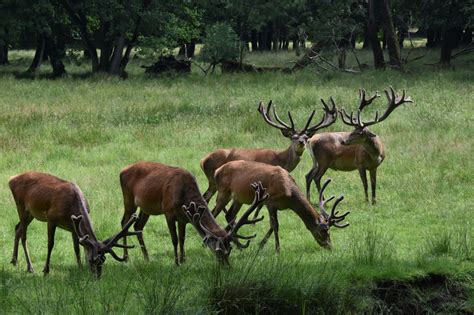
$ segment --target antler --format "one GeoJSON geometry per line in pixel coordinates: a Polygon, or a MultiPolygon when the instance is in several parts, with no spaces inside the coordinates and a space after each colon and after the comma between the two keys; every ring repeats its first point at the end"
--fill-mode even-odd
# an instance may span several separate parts
{"type": "Polygon", "coordinates": [[[404,89],[401,97],[395,93],[394,89],[390,87],[390,91],[384,90],[388,101],[386,110],[383,115],[379,117],[379,114],[377,110],[374,120],[363,122],[361,120],[361,110],[366,106],[370,104],[378,95],[377,93],[372,97],[368,100],[365,99],[365,90],[359,90],[360,99],[360,103],[358,112],[356,117],[353,117],[353,112],[349,116],[343,108],[339,111],[342,119],[345,124],[355,127],[367,127],[373,125],[382,121],[386,119],[395,108],[404,103],[409,103],[413,102],[410,97],[406,97],[406,92],[404,89]]]}
{"type": "Polygon", "coordinates": [[[367,100],[366,97],[366,90],[362,88],[363,89],[359,89],[359,105],[358,110],[362,112],[363,108],[371,104],[376,98],[380,97],[380,96],[377,91],[376,91],[374,95],[367,100]]]}
{"type": "Polygon", "coordinates": [[[190,223],[194,225],[199,232],[200,228],[204,233],[205,234],[203,239],[204,243],[211,237],[218,238],[215,234],[204,226],[201,221],[202,220],[202,216],[207,207],[203,206],[197,206],[195,202],[191,202],[187,207],[183,204],[182,208],[190,223]]]}
{"type": "Polygon", "coordinates": [[[84,233],[80,225],[81,222],[83,218],[83,215],[75,216],[76,215],[71,215],[71,219],[73,223],[73,227],[75,232],[79,239],[78,238],[79,243],[83,245],[84,246],[90,246],[88,247],[94,246],[92,242],[89,238],[89,234],[84,233]]]}
{"type": "Polygon", "coordinates": [[[338,205],[344,198],[343,194],[337,198],[332,207],[330,216],[328,215],[325,209],[325,204],[335,198],[335,196],[331,196],[328,200],[324,200],[323,194],[325,189],[331,181],[331,179],[327,179],[324,183],[320,191],[319,196],[319,207],[322,215],[326,220],[329,226],[334,226],[339,228],[343,228],[349,226],[349,223],[341,225],[337,224],[344,220],[347,215],[351,213],[349,211],[342,215],[338,216],[338,211],[334,211],[338,205]]]}
{"type": "Polygon", "coordinates": [[[263,117],[266,122],[270,125],[281,130],[290,131],[295,132],[294,122],[290,112],[288,110],[288,115],[291,125],[291,126],[282,121],[276,112],[275,106],[272,107],[272,100],[270,100],[268,104],[266,110],[265,108],[262,101],[259,103],[258,110],[263,117]],[[273,114],[278,122],[280,124],[278,124],[274,122],[269,114],[269,112],[271,109],[273,110],[273,114]]]}
{"type": "Polygon", "coordinates": [[[337,108],[334,99],[330,96],[330,101],[332,105],[330,109],[323,99],[321,99],[321,103],[323,104],[324,114],[324,115],[320,122],[310,127],[309,126],[312,119],[315,113],[315,111],[313,111],[308,120],[304,128],[301,132],[302,133],[304,132],[309,133],[313,133],[320,129],[327,127],[334,123],[337,119],[337,108]]]}
{"type": "Polygon", "coordinates": [[[117,243],[117,241],[125,236],[137,235],[142,233],[142,231],[137,231],[129,232],[128,230],[131,226],[134,223],[138,220],[138,216],[135,212],[129,220],[123,227],[121,231],[115,235],[109,238],[103,242],[107,250],[111,250],[113,246],[114,247],[127,248],[132,248],[135,246],[128,246],[120,244],[117,243]]]}
{"type": "Polygon", "coordinates": [[[255,219],[249,219],[250,214],[260,205],[270,197],[266,194],[266,190],[263,186],[261,182],[255,182],[250,185],[255,191],[255,196],[253,201],[251,205],[241,217],[237,223],[235,223],[235,219],[231,222],[229,224],[225,229],[229,231],[226,237],[232,241],[240,248],[245,248],[249,246],[250,240],[256,236],[256,234],[249,236],[244,236],[237,234],[238,230],[244,225],[249,224],[253,224],[260,221],[264,218],[263,216],[259,218],[255,219]],[[239,243],[239,239],[247,240],[246,244],[239,243]]]}

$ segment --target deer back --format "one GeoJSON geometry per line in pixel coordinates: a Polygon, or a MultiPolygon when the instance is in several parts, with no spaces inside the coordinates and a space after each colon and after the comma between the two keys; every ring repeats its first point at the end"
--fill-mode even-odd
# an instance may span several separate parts
{"type": "MultiPolygon", "coordinates": [[[[18,204],[36,219],[45,222],[51,222],[56,224],[69,231],[74,231],[73,225],[71,219],[71,215],[82,215],[88,217],[89,207],[81,191],[78,186],[74,184],[49,174],[37,172],[26,172],[15,176],[10,179],[9,184],[16,203],[18,204]]],[[[90,225],[90,219],[82,223],[90,225]]]]}
{"type": "MultiPolygon", "coordinates": [[[[174,218],[178,220],[187,220],[182,208],[183,205],[188,205],[192,202],[199,206],[203,206],[208,207],[206,202],[200,192],[195,177],[189,172],[180,168],[154,162],[139,162],[125,168],[121,173],[120,177],[122,188],[124,194],[131,194],[137,206],[141,207],[142,211],[152,215],[163,214],[174,218]]],[[[217,223],[208,209],[202,214],[202,223],[210,230],[219,235],[226,233],[217,223]]]]}

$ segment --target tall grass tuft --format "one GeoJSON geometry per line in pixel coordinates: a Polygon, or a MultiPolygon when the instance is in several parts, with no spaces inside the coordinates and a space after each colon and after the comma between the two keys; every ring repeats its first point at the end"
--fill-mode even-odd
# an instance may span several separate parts
{"type": "Polygon", "coordinates": [[[369,227],[364,231],[363,231],[351,241],[350,246],[353,261],[357,264],[373,265],[381,263],[384,264],[393,261],[396,256],[396,249],[394,245],[394,237],[382,232],[374,227],[369,227]]]}

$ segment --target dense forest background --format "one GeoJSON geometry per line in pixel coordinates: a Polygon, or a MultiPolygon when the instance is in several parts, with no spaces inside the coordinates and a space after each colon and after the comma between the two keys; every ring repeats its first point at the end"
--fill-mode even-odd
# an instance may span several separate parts
{"type": "Polygon", "coordinates": [[[439,52],[438,65],[448,66],[453,58],[473,52],[473,28],[474,0],[402,0],[398,1],[380,0],[295,0],[291,1],[209,0],[198,1],[188,0],[130,0],[86,0],[82,1],[66,0],[0,0],[0,65],[8,64],[10,50],[29,49],[36,51],[29,66],[25,71],[32,75],[44,64],[51,64],[52,76],[60,76],[67,73],[64,58],[86,58],[90,64],[90,71],[125,77],[130,58],[145,57],[165,64],[165,68],[169,67],[186,71],[193,62],[206,74],[220,65],[223,70],[235,71],[262,70],[245,64],[242,57],[249,51],[271,51],[294,50],[299,59],[289,68],[295,70],[319,61],[321,67],[352,71],[361,71],[366,67],[403,69],[407,62],[424,56],[410,53],[415,46],[413,39],[423,39],[422,45],[439,52]],[[357,59],[357,52],[361,49],[371,49],[373,57],[373,64],[364,64],[357,59]],[[358,69],[346,69],[346,58],[349,54],[357,60],[358,69]],[[402,57],[400,52],[405,42],[408,53],[402,57]],[[337,56],[337,62],[330,62],[327,56],[337,56]],[[196,57],[197,45],[201,53],[196,57]],[[384,58],[384,49],[388,52],[384,58]]]}

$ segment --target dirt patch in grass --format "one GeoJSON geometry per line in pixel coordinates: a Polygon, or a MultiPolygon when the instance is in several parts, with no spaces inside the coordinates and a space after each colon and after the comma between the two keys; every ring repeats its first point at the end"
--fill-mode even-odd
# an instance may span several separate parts
{"type": "Polygon", "coordinates": [[[376,301],[373,305],[373,313],[379,313],[403,314],[442,313],[469,314],[468,310],[464,309],[468,294],[466,287],[460,282],[438,274],[429,274],[429,275],[408,281],[392,280],[384,280],[376,282],[372,294],[376,301]]]}

